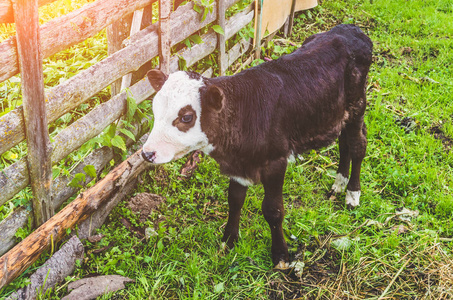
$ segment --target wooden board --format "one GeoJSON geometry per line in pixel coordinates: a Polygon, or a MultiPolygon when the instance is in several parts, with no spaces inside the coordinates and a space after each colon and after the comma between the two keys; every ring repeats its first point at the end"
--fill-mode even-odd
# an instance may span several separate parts
{"type": "Polygon", "coordinates": [[[27,159],[31,185],[33,194],[33,208],[36,226],[40,225],[50,218],[53,214],[53,208],[51,202],[51,197],[52,169],[50,157],[51,151],[45,108],[44,84],[42,60],[40,45],[38,8],[38,0],[13,0],[14,14],[16,22],[16,29],[18,52],[21,74],[21,83],[25,129],[27,140],[28,155],[27,159]]]}
{"type": "MultiPolygon", "coordinates": [[[[179,56],[185,59],[188,67],[216,50],[217,38],[217,34],[211,30],[211,31],[200,38],[205,42],[194,46],[190,49],[181,50],[177,55],[172,57],[170,67],[172,72],[177,71],[179,56]]],[[[28,184],[28,177],[23,177],[23,174],[28,174],[25,162],[20,161],[13,165],[13,169],[7,168],[4,174],[0,174],[0,188],[5,192],[0,195],[0,203],[8,199],[28,184]],[[15,175],[10,182],[6,181],[5,174],[10,176],[15,175]]],[[[15,245],[15,240],[14,235],[18,228],[22,227],[26,222],[31,213],[26,210],[19,209],[13,212],[8,219],[0,223],[0,232],[6,233],[0,240],[0,255],[4,253],[15,245]]],[[[91,154],[78,166],[73,170],[72,175],[83,172],[84,165],[91,165],[95,166],[96,170],[101,170],[105,164],[113,158],[113,153],[111,148],[101,148],[91,154]]],[[[241,29],[253,20],[254,12],[251,6],[226,21],[225,38],[229,39],[241,29]]],[[[58,207],[78,190],[67,186],[69,178],[63,177],[59,177],[55,179],[53,186],[53,192],[54,208],[58,207]]],[[[228,54],[229,60],[236,60],[239,55],[243,54],[247,48],[236,46],[228,54]]],[[[133,91],[145,88],[145,85],[149,85],[146,80],[140,82],[141,87],[133,86],[131,90],[136,98],[139,94],[133,91]]],[[[97,115],[91,114],[89,118],[98,119],[97,115]]],[[[59,156],[64,155],[68,150],[67,148],[65,152],[61,152],[59,156]]],[[[211,77],[207,73],[202,76],[211,77]]],[[[139,102],[142,100],[135,98],[139,102]]],[[[66,128],[65,130],[73,130],[66,128]]],[[[83,138],[79,141],[83,142],[83,138]]]]}
{"type": "MultiPolygon", "coordinates": [[[[283,26],[287,19],[290,14],[291,10],[292,0],[267,0],[263,2],[262,10],[263,18],[262,16],[261,33],[261,38],[262,38],[278,30],[283,26]]],[[[315,7],[317,4],[317,0],[296,0],[295,11],[306,10],[315,7]]]]}
{"type": "MultiPolygon", "coordinates": [[[[79,9],[59,18],[54,19],[46,23],[40,27],[40,32],[43,58],[46,58],[73,45],[77,44],[94,35],[109,25],[125,16],[152,3],[157,0],[97,0],[97,1],[86,5],[79,9]]],[[[0,44],[0,83],[19,73],[18,58],[17,58],[15,37],[11,37],[0,44]]]]}
{"type": "MultiPolygon", "coordinates": [[[[89,68],[72,77],[58,86],[51,89],[47,95],[47,117],[49,122],[53,122],[61,116],[83,103],[92,96],[119,78],[128,73],[134,71],[154,57],[158,55],[158,34],[154,31],[150,31],[144,28],[143,34],[139,33],[130,46],[124,48],[89,68]]],[[[200,16],[197,12],[193,10],[193,3],[191,2],[178,8],[171,16],[171,28],[184,28],[184,30],[171,30],[171,46],[175,45],[183,40],[191,34],[215,20],[216,13],[209,13],[204,21],[200,21],[200,16]]],[[[18,111],[22,108],[17,108],[0,118],[0,154],[2,154],[23,140],[24,140],[23,127],[23,119],[18,111]]],[[[226,0],[227,7],[231,6],[239,0],[226,0]]],[[[2,67],[0,58],[0,69],[2,67]]]]}

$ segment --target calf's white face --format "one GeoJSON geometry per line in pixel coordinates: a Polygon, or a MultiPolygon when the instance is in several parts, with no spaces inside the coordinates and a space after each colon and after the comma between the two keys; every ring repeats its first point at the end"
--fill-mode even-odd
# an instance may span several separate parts
{"type": "Polygon", "coordinates": [[[157,92],[153,101],[154,126],[143,148],[143,157],[150,162],[158,164],[166,163],[180,158],[192,151],[200,149],[208,153],[210,146],[207,136],[201,129],[200,121],[201,111],[201,106],[199,90],[204,84],[202,79],[199,80],[190,78],[188,74],[182,70],[167,76],[159,70],[151,70],[148,74],[148,78],[151,84],[157,92]]]}

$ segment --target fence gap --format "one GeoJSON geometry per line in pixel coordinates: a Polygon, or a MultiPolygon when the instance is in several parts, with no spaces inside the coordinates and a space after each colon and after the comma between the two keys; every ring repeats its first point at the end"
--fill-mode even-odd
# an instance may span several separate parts
{"type": "Polygon", "coordinates": [[[226,5],[224,0],[217,0],[217,24],[221,27],[224,34],[219,33],[217,34],[218,38],[218,44],[219,54],[218,59],[220,74],[222,76],[224,76],[226,72],[227,66],[226,46],[225,23],[225,17],[226,5]]]}
{"type": "Polygon", "coordinates": [[[172,0],[159,0],[159,56],[160,70],[168,75],[170,72],[171,42],[170,14],[172,10],[172,0]]]}
{"type": "Polygon", "coordinates": [[[52,152],[48,130],[45,103],[43,71],[39,29],[38,0],[13,0],[14,15],[16,26],[17,45],[21,76],[23,103],[23,108],[28,149],[28,155],[27,159],[31,185],[33,193],[33,207],[35,218],[35,225],[39,226],[51,217],[54,213],[51,201],[52,170],[51,165],[51,152],[52,152]]]}
{"type": "MultiPolygon", "coordinates": [[[[109,56],[123,48],[122,42],[129,36],[129,34],[132,22],[133,14],[130,14],[115,22],[107,27],[108,54],[109,56]]],[[[123,79],[119,78],[111,84],[111,97],[113,97],[118,94],[119,94],[121,89],[122,80],[123,79]]]]}
{"type": "MultiPolygon", "coordinates": [[[[142,9],[135,11],[133,15],[132,23],[130,31],[130,36],[132,36],[140,31],[143,17],[144,13],[143,9],[142,9]]],[[[122,77],[121,88],[121,90],[125,89],[131,86],[132,78],[133,73],[129,73],[122,77]]]]}

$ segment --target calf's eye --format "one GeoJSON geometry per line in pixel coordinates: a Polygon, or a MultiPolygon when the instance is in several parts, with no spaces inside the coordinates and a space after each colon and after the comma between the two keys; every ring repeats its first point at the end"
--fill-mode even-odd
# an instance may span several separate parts
{"type": "Polygon", "coordinates": [[[186,123],[190,123],[193,119],[193,115],[191,114],[186,114],[188,115],[183,115],[180,120],[182,121],[180,122],[186,123]]]}

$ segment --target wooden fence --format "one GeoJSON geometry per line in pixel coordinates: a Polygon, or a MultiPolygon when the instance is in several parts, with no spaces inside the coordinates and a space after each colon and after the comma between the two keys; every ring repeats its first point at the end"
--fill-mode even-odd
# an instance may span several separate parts
{"type": "MultiPolygon", "coordinates": [[[[84,143],[100,134],[108,126],[122,116],[126,108],[127,92],[140,104],[155,92],[146,80],[140,80],[132,85],[131,75],[154,58],[159,57],[160,68],[167,72],[177,71],[180,59],[184,59],[188,68],[218,49],[218,58],[221,75],[239,57],[249,49],[251,41],[242,39],[227,51],[225,46],[227,41],[253,20],[254,12],[252,5],[226,20],[225,12],[240,0],[216,0],[213,10],[204,17],[195,10],[192,2],[172,10],[172,0],[159,0],[159,21],[151,25],[152,4],[158,0],[98,0],[62,17],[50,21],[39,27],[38,22],[38,7],[56,0],[0,0],[0,22],[16,22],[17,34],[0,44],[0,83],[21,72],[23,104],[0,118],[0,156],[26,139],[29,154],[0,171],[0,207],[10,200],[19,192],[30,185],[33,192],[33,212],[22,207],[18,208],[0,223],[0,256],[16,245],[15,234],[17,229],[25,226],[31,217],[37,227],[50,218],[55,210],[80,190],[68,185],[74,175],[83,172],[84,166],[93,165],[99,175],[114,155],[113,150],[105,147],[94,151],[88,156],[72,171],[71,176],[60,176],[52,181],[52,167],[73,152],[79,149],[84,143]],[[83,41],[107,27],[109,56],[48,91],[44,92],[42,59],[83,41]],[[111,84],[112,98],[101,104],[60,132],[50,141],[47,126],[88,100],[111,84]],[[224,34],[217,33],[211,29],[201,36],[203,42],[172,54],[170,48],[213,22],[222,27],[224,34]],[[131,34],[127,40],[120,34],[126,27],[131,34]],[[129,92],[120,90],[128,86],[129,92]],[[125,26],[126,22],[131,22],[131,26],[125,26]]],[[[0,288],[7,283],[0,279],[0,288]]],[[[94,179],[86,175],[88,182],[94,179]]],[[[134,144],[130,139],[128,145],[134,144]]]]}

